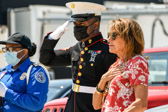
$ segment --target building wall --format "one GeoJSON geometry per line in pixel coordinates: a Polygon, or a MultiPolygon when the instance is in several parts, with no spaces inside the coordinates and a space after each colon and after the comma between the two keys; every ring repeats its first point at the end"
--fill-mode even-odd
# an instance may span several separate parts
{"type": "MultiPolygon", "coordinates": [[[[43,5],[52,5],[61,6],[65,6],[65,3],[70,2],[70,0],[5,0],[0,0],[0,24],[8,25],[7,24],[7,10],[10,8],[26,7],[28,7],[30,5],[40,4],[43,5]]],[[[105,3],[103,2],[106,1],[110,1],[125,2],[133,2],[148,3],[152,2],[155,3],[163,3],[163,1],[161,0],[135,0],[137,1],[133,0],[71,0],[72,1],[84,1],[93,2],[101,4],[105,3]]]]}

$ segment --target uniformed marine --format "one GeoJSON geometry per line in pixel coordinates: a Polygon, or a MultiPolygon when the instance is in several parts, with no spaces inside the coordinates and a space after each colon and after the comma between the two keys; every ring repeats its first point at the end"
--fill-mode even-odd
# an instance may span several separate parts
{"type": "Polygon", "coordinates": [[[100,19],[101,11],[105,10],[105,7],[101,5],[93,3],[83,2],[72,2],[65,4],[68,8],[72,9],[72,15],[70,21],[65,22],[62,26],[58,27],[55,31],[47,35],[44,39],[40,52],[40,62],[46,65],[51,66],[63,66],[72,65],[72,78],[73,82],[72,86],[72,90],[69,97],[68,101],[66,105],[65,112],[99,112],[102,110],[94,110],[92,104],[92,95],[101,77],[108,69],[111,64],[116,61],[116,55],[114,54],[109,53],[109,47],[106,40],[104,39],[103,38],[101,32],[99,32],[100,19]],[[76,45],[73,46],[68,49],[60,50],[54,50],[54,48],[58,42],[63,33],[65,32],[68,25],[72,20],[74,24],[74,34],[75,38],[79,41],[76,45]]]}
{"type": "Polygon", "coordinates": [[[8,64],[0,73],[0,94],[1,98],[0,111],[3,112],[40,112],[43,108],[47,98],[48,87],[49,83],[49,77],[48,77],[46,69],[40,65],[35,63],[31,62],[29,57],[34,55],[36,48],[35,44],[31,44],[31,43],[30,39],[26,36],[20,33],[16,33],[12,35],[11,35],[7,41],[0,41],[0,44],[4,44],[6,45],[2,50],[5,54],[5,58],[8,64]]]}

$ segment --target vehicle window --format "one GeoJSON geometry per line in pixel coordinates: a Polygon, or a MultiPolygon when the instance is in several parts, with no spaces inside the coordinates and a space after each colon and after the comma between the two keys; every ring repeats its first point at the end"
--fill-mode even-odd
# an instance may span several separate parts
{"type": "Polygon", "coordinates": [[[150,75],[151,76],[149,76],[151,81],[165,81],[166,79],[166,74],[167,60],[165,59],[159,59],[161,60],[157,59],[159,60],[152,59],[150,61],[149,59],[149,64],[150,68],[149,66],[150,75]]]}
{"type": "Polygon", "coordinates": [[[150,59],[148,60],[149,66],[149,73],[150,71],[149,80],[149,85],[157,86],[164,85],[168,84],[168,80],[167,82],[168,78],[168,53],[164,52],[159,52],[161,53],[153,53],[143,54],[146,56],[150,56],[150,59]]]}
{"type": "Polygon", "coordinates": [[[54,108],[53,112],[57,112],[57,108],[54,108]]]}
{"type": "Polygon", "coordinates": [[[61,108],[60,107],[59,112],[64,112],[64,110],[65,109],[61,108]]]}
{"type": "Polygon", "coordinates": [[[51,110],[49,109],[47,109],[43,112],[51,112],[51,110]]]}

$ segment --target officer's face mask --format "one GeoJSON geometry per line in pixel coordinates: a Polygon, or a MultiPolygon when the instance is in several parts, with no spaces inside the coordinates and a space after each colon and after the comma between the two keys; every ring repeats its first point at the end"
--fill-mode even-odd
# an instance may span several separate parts
{"type": "Polygon", "coordinates": [[[87,34],[87,30],[89,26],[93,25],[96,21],[91,24],[92,25],[86,26],[74,26],[74,35],[78,41],[80,41],[88,37],[89,37],[89,35],[93,33],[95,30],[94,28],[93,31],[89,34],[87,34]]]}
{"type": "Polygon", "coordinates": [[[80,41],[90,36],[87,34],[87,30],[88,26],[74,26],[74,35],[78,41],[80,41]]]}
{"type": "Polygon", "coordinates": [[[23,49],[17,52],[6,52],[5,54],[5,58],[7,63],[12,65],[13,66],[17,65],[20,61],[25,55],[25,54],[20,58],[17,57],[17,54],[23,51],[25,49],[23,49]]]}

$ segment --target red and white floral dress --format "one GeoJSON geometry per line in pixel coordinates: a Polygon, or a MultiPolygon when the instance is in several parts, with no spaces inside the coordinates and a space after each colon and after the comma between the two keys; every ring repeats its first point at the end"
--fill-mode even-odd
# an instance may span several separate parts
{"type": "MultiPolygon", "coordinates": [[[[112,80],[110,84],[108,93],[104,103],[102,106],[102,112],[121,112],[125,110],[134,100],[135,102],[135,98],[133,86],[139,84],[141,84],[145,86],[148,86],[148,78],[149,72],[148,68],[149,68],[147,60],[142,56],[138,55],[128,60],[124,65],[126,68],[126,70],[121,74],[117,76],[112,80]]],[[[118,59],[109,69],[113,67],[115,65],[119,66],[124,63],[123,62],[122,60],[118,59]]]]}

